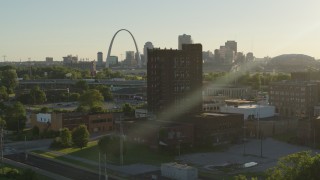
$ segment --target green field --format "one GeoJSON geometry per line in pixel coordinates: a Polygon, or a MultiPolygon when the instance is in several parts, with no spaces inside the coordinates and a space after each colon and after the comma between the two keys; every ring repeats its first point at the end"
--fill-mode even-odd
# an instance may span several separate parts
{"type": "MultiPolygon", "coordinates": [[[[124,155],[124,164],[142,163],[159,165],[160,164],[166,162],[174,161],[174,155],[173,155],[151,151],[149,147],[143,145],[139,145],[128,143],[126,146],[126,152],[124,155]]],[[[33,152],[46,157],[73,163],[74,163],[72,159],[64,155],[68,155],[81,158],[95,162],[98,162],[98,155],[99,153],[97,145],[97,141],[93,141],[88,144],[88,146],[82,149],[78,148],[68,148],[49,151],[35,151],[33,152]]],[[[114,164],[120,164],[120,158],[112,155],[107,155],[107,162],[114,164]]]]}
{"type": "MultiPolygon", "coordinates": [[[[3,176],[2,174],[10,169],[17,169],[20,173],[25,170],[25,169],[18,167],[17,167],[4,163],[4,164],[0,169],[0,180],[11,180],[14,178],[1,177],[3,176]]],[[[36,174],[37,179],[42,180],[53,180],[53,179],[46,176],[40,174],[36,174]]]]}

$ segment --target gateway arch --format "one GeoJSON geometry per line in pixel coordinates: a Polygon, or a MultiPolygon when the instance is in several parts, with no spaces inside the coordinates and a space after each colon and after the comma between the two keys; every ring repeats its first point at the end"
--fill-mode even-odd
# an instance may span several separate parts
{"type": "Polygon", "coordinates": [[[106,68],[110,67],[109,66],[110,56],[112,48],[113,43],[116,36],[120,31],[124,31],[128,32],[131,36],[134,42],[136,50],[136,52],[138,55],[138,60],[137,58],[138,64],[138,66],[141,67],[141,59],[137,44],[135,39],[133,35],[129,30],[125,29],[121,29],[117,31],[114,35],[110,43],[107,55],[106,64],[106,68]]]}

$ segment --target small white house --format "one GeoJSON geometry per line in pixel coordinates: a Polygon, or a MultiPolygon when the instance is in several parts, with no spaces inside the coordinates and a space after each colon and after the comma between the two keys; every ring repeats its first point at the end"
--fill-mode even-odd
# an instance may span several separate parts
{"type": "Polygon", "coordinates": [[[220,108],[220,112],[227,113],[237,113],[242,114],[244,115],[244,119],[246,120],[251,117],[256,118],[254,119],[263,118],[273,117],[275,114],[275,108],[274,106],[266,105],[260,105],[254,104],[252,105],[248,105],[230,106],[221,106],[220,108]]]}

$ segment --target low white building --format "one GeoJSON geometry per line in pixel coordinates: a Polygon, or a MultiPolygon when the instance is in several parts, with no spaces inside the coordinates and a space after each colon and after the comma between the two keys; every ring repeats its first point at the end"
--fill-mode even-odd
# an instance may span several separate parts
{"type": "Polygon", "coordinates": [[[135,109],[135,117],[138,118],[147,117],[148,116],[148,112],[147,109],[135,109]]]}
{"type": "Polygon", "coordinates": [[[36,120],[39,122],[49,123],[47,122],[51,123],[51,114],[49,113],[39,113],[36,115],[36,120]]]}
{"type": "Polygon", "coordinates": [[[198,169],[187,165],[175,163],[174,162],[172,163],[167,163],[161,164],[161,175],[168,178],[179,180],[197,180],[198,178],[198,169]]]}
{"type": "Polygon", "coordinates": [[[244,115],[244,119],[246,120],[252,118],[258,119],[259,118],[264,118],[273,117],[275,114],[275,106],[263,105],[251,104],[253,105],[248,105],[230,106],[222,106],[220,107],[220,111],[224,113],[239,113],[244,115]]]}

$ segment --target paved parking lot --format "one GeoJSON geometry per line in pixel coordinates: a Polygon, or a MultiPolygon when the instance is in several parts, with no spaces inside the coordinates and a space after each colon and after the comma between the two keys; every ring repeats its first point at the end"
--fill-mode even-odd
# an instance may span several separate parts
{"type": "MultiPolygon", "coordinates": [[[[201,153],[190,154],[179,156],[178,160],[184,163],[191,164],[197,167],[201,170],[208,170],[207,166],[208,167],[218,166],[222,166],[226,164],[231,164],[235,163],[238,164],[242,164],[250,162],[257,162],[258,165],[250,168],[239,170],[240,171],[245,171],[260,172],[272,167],[275,166],[279,158],[287,155],[301,151],[309,150],[313,151],[313,148],[308,147],[293,145],[269,138],[263,140],[262,145],[262,150],[263,157],[260,157],[261,149],[260,140],[251,140],[246,143],[246,155],[243,154],[244,150],[243,144],[234,145],[230,147],[227,151],[223,152],[201,153]]],[[[319,152],[318,150],[315,152],[319,152]]]]}

